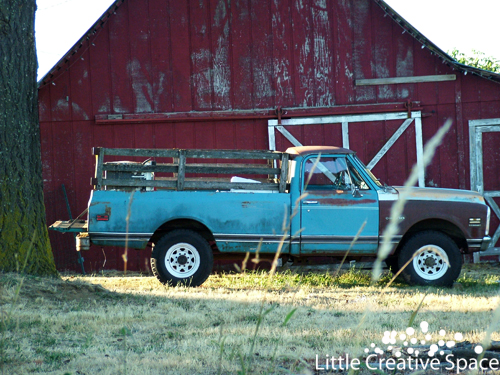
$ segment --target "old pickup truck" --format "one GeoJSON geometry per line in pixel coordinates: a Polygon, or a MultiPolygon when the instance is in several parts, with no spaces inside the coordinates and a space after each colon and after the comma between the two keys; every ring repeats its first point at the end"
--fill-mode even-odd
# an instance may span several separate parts
{"type": "MultiPolygon", "coordinates": [[[[162,283],[199,286],[209,277],[215,259],[258,252],[260,257],[272,257],[280,249],[280,256],[291,262],[306,257],[343,257],[347,252],[350,259],[377,255],[383,232],[389,221],[391,206],[398,200],[403,187],[384,186],[350,149],[326,146],[290,147],[286,152],[229,150],[127,149],[93,148],[96,159],[96,172],[87,212],[87,220],[57,221],[50,228],[64,232],[77,232],[77,250],[88,250],[92,244],[98,247],[113,246],[141,249],[152,247],[151,265],[153,272],[162,283]],[[149,158],[145,161],[116,161],[120,156],[135,160],[149,158]]],[[[456,280],[461,270],[463,255],[486,249],[490,241],[489,232],[490,210],[481,195],[471,191],[431,188],[411,188],[403,215],[399,217],[399,233],[391,240],[392,252],[385,262],[395,270],[409,263],[401,273],[409,284],[449,286],[456,280]]]]}

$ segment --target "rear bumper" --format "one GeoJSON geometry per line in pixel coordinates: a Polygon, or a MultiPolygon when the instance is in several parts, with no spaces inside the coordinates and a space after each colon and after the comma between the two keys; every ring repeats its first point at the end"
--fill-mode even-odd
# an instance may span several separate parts
{"type": "Polygon", "coordinates": [[[490,236],[486,236],[481,239],[468,239],[467,242],[468,248],[470,253],[481,251],[485,251],[488,247],[491,241],[491,237],[490,236]]]}

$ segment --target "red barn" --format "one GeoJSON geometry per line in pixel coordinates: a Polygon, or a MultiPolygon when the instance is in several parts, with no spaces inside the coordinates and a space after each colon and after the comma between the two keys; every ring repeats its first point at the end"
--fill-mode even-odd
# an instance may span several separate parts
{"type": "MultiPolygon", "coordinates": [[[[448,118],[453,120],[453,126],[425,174],[421,171],[419,185],[480,190],[493,207],[491,235],[498,227],[500,212],[493,198],[500,196],[500,75],[465,66],[456,62],[410,25],[382,0],[185,0],[117,0],[39,83],[39,105],[45,199],[48,222],[68,218],[68,212],[61,186],[65,184],[73,217],[85,210],[91,186],[89,182],[94,172],[93,146],[133,148],[170,148],[285,149],[292,144],[344,145],[353,149],[378,177],[390,184],[403,184],[413,164],[420,161],[422,146],[448,118]]],[[[77,268],[73,240],[70,235],[50,233],[58,269],[77,268]]],[[[84,256],[87,270],[124,267],[120,251],[105,253],[95,249],[84,256]]],[[[130,253],[128,269],[145,269],[149,253],[130,253]]]]}

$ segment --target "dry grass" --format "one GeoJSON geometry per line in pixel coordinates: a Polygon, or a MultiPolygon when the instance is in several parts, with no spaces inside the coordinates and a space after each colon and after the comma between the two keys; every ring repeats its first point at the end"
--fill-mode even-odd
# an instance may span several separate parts
{"type": "Polygon", "coordinates": [[[15,292],[21,276],[10,274],[0,274],[1,292],[2,331],[0,357],[3,374],[234,374],[250,365],[249,373],[313,373],[316,353],[320,356],[358,353],[372,342],[379,342],[386,330],[403,331],[422,298],[428,292],[415,323],[426,320],[434,332],[444,327],[450,337],[455,332],[462,332],[466,341],[479,342],[490,323],[493,309],[498,305],[498,267],[468,265],[460,279],[461,287],[450,289],[411,287],[397,284],[381,294],[382,286],[370,286],[370,274],[351,270],[335,278],[332,273],[311,273],[301,274],[289,271],[277,274],[272,284],[267,274],[213,275],[201,288],[164,287],[151,276],[131,275],[124,277],[118,272],[97,276],[64,275],[61,279],[26,277],[17,302],[15,292]],[[248,355],[257,323],[262,317],[261,310],[262,301],[268,314],[264,317],[256,336],[253,354],[242,364],[241,359],[248,355]],[[369,305],[370,312],[356,335],[357,325],[369,305]],[[298,309],[285,326],[283,322],[294,308],[298,309]]]}

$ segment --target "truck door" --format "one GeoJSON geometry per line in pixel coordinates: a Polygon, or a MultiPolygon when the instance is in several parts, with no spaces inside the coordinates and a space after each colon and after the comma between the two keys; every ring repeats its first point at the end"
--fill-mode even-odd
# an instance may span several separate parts
{"type": "Polygon", "coordinates": [[[301,202],[301,255],[337,255],[344,254],[349,248],[358,231],[363,228],[357,240],[350,249],[350,254],[376,254],[378,246],[379,218],[378,207],[378,196],[376,190],[367,183],[346,156],[311,156],[304,160],[302,165],[301,182],[302,193],[308,194],[301,202]],[[354,191],[354,185],[359,192],[354,191]]]}

